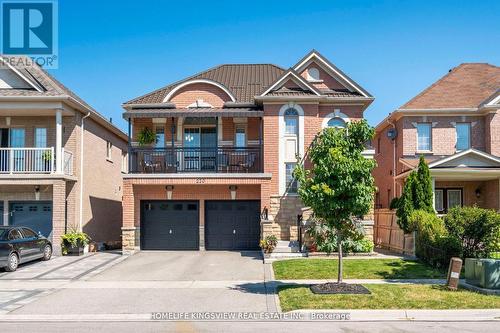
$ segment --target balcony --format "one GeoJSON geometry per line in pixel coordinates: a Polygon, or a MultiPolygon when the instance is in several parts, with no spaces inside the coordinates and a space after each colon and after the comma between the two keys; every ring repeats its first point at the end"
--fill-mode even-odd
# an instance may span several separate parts
{"type": "Polygon", "coordinates": [[[259,173],[263,171],[261,152],[261,146],[240,148],[234,147],[202,147],[146,148],[132,147],[129,152],[130,164],[130,173],[139,173],[143,174],[150,173],[156,174],[167,173],[259,173]]]}
{"type": "MultiPolygon", "coordinates": [[[[56,157],[54,147],[47,148],[0,148],[0,174],[53,174],[58,173],[56,169],[56,157]]],[[[73,154],[63,148],[61,156],[63,156],[62,171],[65,175],[73,175],[73,154]]]]}

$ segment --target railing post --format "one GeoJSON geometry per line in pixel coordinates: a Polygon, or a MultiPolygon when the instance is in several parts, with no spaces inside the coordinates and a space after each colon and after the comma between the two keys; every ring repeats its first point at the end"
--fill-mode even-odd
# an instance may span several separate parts
{"type": "Polygon", "coordinates": [[[50,147],[50,157],[51,155],[50,162],[50,173],[54,173],[54,147],[50,147]]]}
{"type": "Polygon", "coordinates": [[[14,170],[14,149],[11,149],[9,152],[9,166],[10,174],[12,174],[14,170]]]}
{"type": "Polygon", "coordinates": [[[216,140],[215,157],[215,172],[218,173],[219,171],[218,165],[219,159],[219,146],[218,142],[219,132],[218,134],[219,130],[218,125],[219,117],[216,117],[216,140]]]}

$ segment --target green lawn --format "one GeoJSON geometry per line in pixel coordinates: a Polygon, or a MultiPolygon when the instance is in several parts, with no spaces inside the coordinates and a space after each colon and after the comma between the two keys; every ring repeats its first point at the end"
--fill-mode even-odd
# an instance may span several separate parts
{"type": "MultiPolygon", "coordinates": [[[[347,279],[406,279],[429,278],[446,278],[446,272],[442,270],[436,270],[417,261],[398,259],[347,259],[343,261],[344,265],[344,272],[343,277],[347,279]]],[[[283,260],[273,262],[273,267],[276,279],[332,279],[337,277],[337,270],[338,260],[334,259],[295,259],[291,260],[283,260]]]]}
{"type": "Polygon", "coordinates": [[[301,287],[293,286],[281,287],[279,291],[279,297],[281,305],[283,311],[288,311],[300,309],[483,309],[500,308],[500,296],[488,295],[484,295],[464,290],[452,291],[446,290],[444,286],[430,285],[399,285],[395,284],[387,285],[364,284],[373,293],[370,295],[321,295],[313,294],[308,287],[301,287]]]}

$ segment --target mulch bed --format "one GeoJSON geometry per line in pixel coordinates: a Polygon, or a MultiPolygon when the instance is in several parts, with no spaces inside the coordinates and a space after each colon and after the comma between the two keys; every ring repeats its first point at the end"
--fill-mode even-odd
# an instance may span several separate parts
{"type": "Polygon", "coordinates": [[[310,290],[315,294],[371,294],[371,292],[365,287],[359,284],[335,283],[325,283],[323,284],[311,285],[310,290]]]}

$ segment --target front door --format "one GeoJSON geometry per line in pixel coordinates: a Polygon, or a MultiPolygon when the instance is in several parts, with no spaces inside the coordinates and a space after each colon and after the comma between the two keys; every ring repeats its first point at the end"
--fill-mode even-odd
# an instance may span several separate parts
{"type": "MultiPolygon", "coordinates": [[[[10,128],[10,148],[25,148],[25,128],[10,128]]],[[[23,150],[14,150],[12,151],[14,162],[14,166],[13,164],[14,170],[12,171],[24,171],[25,167],[25,162],[24,164],[25,158],[23,150]]]]}

